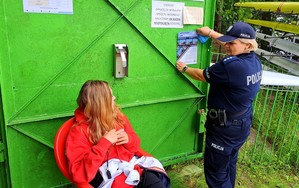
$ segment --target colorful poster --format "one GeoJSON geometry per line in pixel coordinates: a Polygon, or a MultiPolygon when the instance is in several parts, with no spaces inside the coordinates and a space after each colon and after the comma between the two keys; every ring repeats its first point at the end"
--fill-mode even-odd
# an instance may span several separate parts
{"type": "Polygon", "coordinates": [[[198,41],[197,34],[195,31],[190,31],[186,32],[182,32],[178,33],[177,48],[176,54],[177,56],[177,62],[180,61],[181,61],[187,64],[196,64],[197,62],[197,53],[198,49],[197,45],[198,41]]]}
{"type": "Polygon", "coordinates": [[[64,14],[73,14],[73,0],[23,0],[23,11],[29,13],[45,13],[64,14]]]}

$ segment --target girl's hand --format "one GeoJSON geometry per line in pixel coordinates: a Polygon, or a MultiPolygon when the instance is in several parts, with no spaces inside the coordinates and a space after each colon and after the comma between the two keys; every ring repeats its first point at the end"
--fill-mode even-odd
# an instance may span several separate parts
{"type": "Polygon", "coordinates": [[[125,144],[129,142],[129,138],[127,133],[122,129],[121,129],[117,131],[116,130],[118,137],[116,144],[117,145],[125,144]]]}
{"type": "Polygon", "coordinates": [[[117,133],[116,129],[113,129],[105,133],[103,137],[104,137],[113,144],[115,144],[118,140],[118,131],[117,133]]]}

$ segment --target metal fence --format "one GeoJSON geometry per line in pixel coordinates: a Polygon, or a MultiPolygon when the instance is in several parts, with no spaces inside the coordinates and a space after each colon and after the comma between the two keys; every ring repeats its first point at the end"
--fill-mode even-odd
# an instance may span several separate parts
{"type": "Polygon", "coordinates": [[[299,160],[299,137],[298,133],[299,121],[299,111],[298,96],[299,92],[295,87],[291,88],[268,86],[262,86],[262,88],[258,94],[254,104],[254,117],[253,128],[255,133],[253,147],[250,147],[248,154],[252,160],[259,161],[266,161],[270,162],[276,160],[278,160],[297,168],[299,160]]]}

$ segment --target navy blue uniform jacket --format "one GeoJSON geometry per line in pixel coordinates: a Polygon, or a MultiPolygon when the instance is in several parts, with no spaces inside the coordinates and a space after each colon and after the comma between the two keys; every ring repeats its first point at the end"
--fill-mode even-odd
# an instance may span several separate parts
{"type": "Polygon", "coordinates": [[[221,61],[205,69],[203,73],[206,80],[210,85],[210,89],[208,97],[208,109],[225,109],[228,114],[235,114],[244,111],[241,118],[245,117],[252,113],[252,103],[256,95],[260,88],[260,84],[262,76],[262,67],[260,61],[254,52],[250,52],[249,54],[242,54],[235,56],[227,56],[221,61]]]}

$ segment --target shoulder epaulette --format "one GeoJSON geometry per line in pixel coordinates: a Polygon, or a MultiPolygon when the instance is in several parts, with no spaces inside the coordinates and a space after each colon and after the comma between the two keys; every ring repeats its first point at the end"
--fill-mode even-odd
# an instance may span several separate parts
{"type": "Polygon", "coordinates": [[[226,57],[222,60],[224,64],[226,64],[233,61],[239,59],[235,56],[228,56],[226,57]]]}

